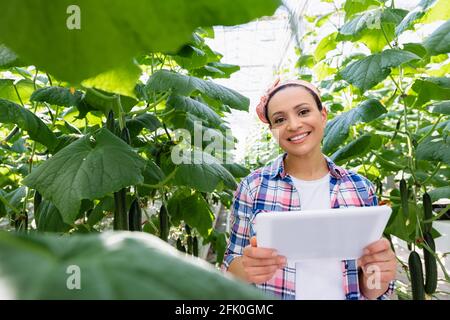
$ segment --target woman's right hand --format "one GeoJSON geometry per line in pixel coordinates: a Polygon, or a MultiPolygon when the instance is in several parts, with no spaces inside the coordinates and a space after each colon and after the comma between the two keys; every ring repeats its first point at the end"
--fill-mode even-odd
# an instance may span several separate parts
{"type": "Polygon", "coordinates": [[[244,269],[246,280],[251,283],[260,284],[266,282],[272,278],[277,270],[286,266],[286,258],[280,255],[273,249],[257,247],[256,237],[252,237],[250,240],[250,245],[244,248],[242,262],[244,269]]]}

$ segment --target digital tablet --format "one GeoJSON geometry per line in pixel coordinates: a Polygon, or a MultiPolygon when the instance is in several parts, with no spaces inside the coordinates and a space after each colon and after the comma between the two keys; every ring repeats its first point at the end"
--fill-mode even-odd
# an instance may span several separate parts
{"type": "Polygon", "coordinates": [[[369,207],[359,207],[313,210],[277,212],[261,212],[255,217],[254,226],[256,233],[258,247],[263,247],[276,249],[278,253],[293,261],[303,260],[332,258],[345,260],[358,259],[363,255],[363,249],[370,244],[380,239],[386,226],[392,211],[389,206],[373,206],[369,207]]]}

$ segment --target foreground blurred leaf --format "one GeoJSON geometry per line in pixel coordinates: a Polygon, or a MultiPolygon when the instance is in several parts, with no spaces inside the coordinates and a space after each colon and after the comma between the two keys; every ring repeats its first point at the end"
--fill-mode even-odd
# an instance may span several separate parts
{"type": "Polygon", "coordinates": [[[119,232],[90,235],[63,237],[52,235],[42,235],[24,236],[7,232],[0,232],[0,265],[2,284],[7,283],[0,292],[0,299],[180,299],[263,299],[267,297],[251,286],[224,276],[205,261],[180,254],[173,247],[154,236],[143,233],[119,232]],[[77,286],[77,271],[80,276],[79,281],[79,290],[69,290],[71,285],[77,286]]]}

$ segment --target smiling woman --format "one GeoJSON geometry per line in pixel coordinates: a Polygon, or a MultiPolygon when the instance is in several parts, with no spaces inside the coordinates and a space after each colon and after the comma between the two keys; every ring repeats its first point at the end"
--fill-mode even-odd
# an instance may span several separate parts
{"type": "Polygon", "coordinates": [[[343,169],[322,153],[321,144],[327,120],[327,110],[322,106],[318,89],[306,81],[294,80],[281,83],[277,81],[265,94],[257,107],[257,113],[261,121],[268,124],[279,145],[285,152],[269,165],[256,170],[242,180],[235,194],[231,215],[231,233],[222,268],[241,278],[282,299],[331,299],[335,300],[352,299],[386,299],[393,292],[396,269],[396,258],[386,238],[379,240],[365,248],[364,255],[357,260],[304,261],[300,262],[288,261],[273,249],[258,247],[253,222],[259,212],[321,209],[369,206],[379,205],[373,185],[368,179],[354,172],[343,169]],[[379,278],[379,283],[372,287],[369,279],[375,269],[379,278]]]}

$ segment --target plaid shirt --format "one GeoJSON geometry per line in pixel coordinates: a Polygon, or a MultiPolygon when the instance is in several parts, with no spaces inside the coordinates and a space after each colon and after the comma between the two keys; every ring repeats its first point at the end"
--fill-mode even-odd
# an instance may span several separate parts
{"type": "MultiPolygon", "coordinates": [[[[255,170],[240,183],[235,193],[230,218],[231,229],[223,263],[221,269],[225,272],[234,258],[242,255],[244,247],[248,246],[250,237],[256,234],[253,227],[254,219],[259,212],[270,211],[282,211],[301,210],[299,195],[294,186],[291,177],[285,172],[283,159],[288,154],[284,153],[267,166],[255,170]]],[[[332,208],[346,207],[377,206],[378,202],[373,185],[368,179],[354,172],[346,170],[338,166],[325,156],[330,174],[330,191],[332,208]]],[[[285,299],[295,299],[295,284],[296,274],[295,262],[287,262],[287,266],[282,269],[277,270],[273,278],[265,283],[256,286],[278,298],[285,299]]],[[[356,260],[343,260],[342,265],[345,295],[347,300],[367,299],[359,291],[358,270],[356,260]]],[[[392,293],[394,289],[394,281],[389,284],[388,291],[377,299],[381,300],[387,299],[392,293]]]]}

